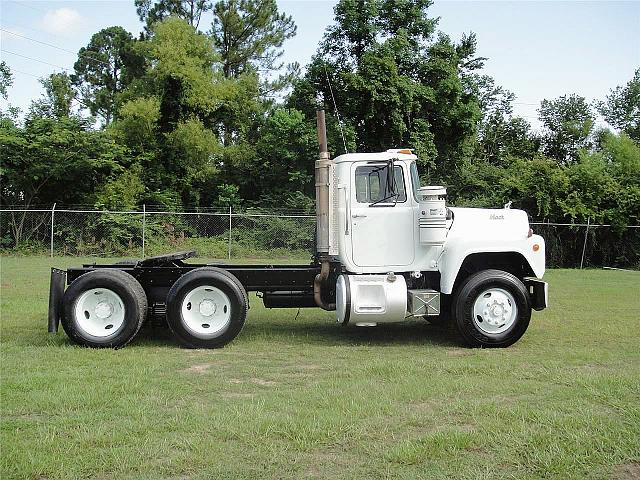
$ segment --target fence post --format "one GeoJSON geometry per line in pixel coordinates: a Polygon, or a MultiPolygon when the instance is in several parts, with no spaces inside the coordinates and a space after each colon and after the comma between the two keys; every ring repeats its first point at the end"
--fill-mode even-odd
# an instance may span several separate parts
{"type": "Polygon", "coordinates": [[[588,217],[587,223],[584,240],[580,265],[580,269],[582,269],[585,255],[587,240],[589,230],[590,222],[590,217],[588,217]]]}
{"type": "Polygon", "coordinates": [[[233,207],[229,206],[229,227],[228,248],[228,258],[230,261],[231,257],[231,253],[232,237],[232,208],[233,207]]]}
{"type": "Polygon", "coordinates": [[[143,204],[143,213],[142,234],[142,254],[143,260],[145,257],[145,240],[146,220],[146,204],[143,204]]]}
{"type": "Polygon", "coordinates": [[[50,255],[52,259],[54,255],[54,222],[55,210],[57,203],[54,203],[52,208],[51,215],[51,225],[50,246],[50,255]]]}

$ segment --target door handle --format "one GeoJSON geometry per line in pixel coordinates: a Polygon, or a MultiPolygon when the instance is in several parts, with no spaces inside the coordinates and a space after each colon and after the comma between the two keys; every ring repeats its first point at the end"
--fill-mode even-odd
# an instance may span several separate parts
{"type": "Polygon", "coordinates": [[[359,214],[355,214],[351,216],[353,217],[351,218],[366,218],[367,216],[368,215],[359,214]]]}

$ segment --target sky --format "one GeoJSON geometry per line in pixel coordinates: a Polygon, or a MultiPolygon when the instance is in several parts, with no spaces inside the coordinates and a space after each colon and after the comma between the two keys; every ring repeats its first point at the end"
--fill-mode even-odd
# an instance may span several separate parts
{"type": "MultiPolygon", "coordinates": [[[[458,40],[464,33],[475,32],[478,40],[478,55],[488,58],[483,72],[493,77],[498,84],[516,94],[514,113],[527,119],[535,128],[539,128],[536,111],[541,100],[576,93],[590,100],[603,99],[612,88],[627,83],[640,65],[640,1],[621,2],[613,1],[587,2],[563,1],[468,1],[436,0],[429,10],[430,17],[440,17],[438,29],[458,40]]],[[[92,34],[105,27],[120,25],[136,35],[142,29],[132,0],[92,1],[0,0],[0,58],[8,63],[14,73],[14,85],[9,91],[9,103],[24,109],[43,92],[37,79],[54,71],[71,70],[78,50],[87,44],[92,34]]],[[[285,43],[283,60],[307,65],[326,29],[333,21],[334,0],[278,0],[280,10],[292,15],[298,27],[296,37],[285,43]]],[[[201,25],[201,29],[207,30],[211,20],[208,16],[201,25]]]]}

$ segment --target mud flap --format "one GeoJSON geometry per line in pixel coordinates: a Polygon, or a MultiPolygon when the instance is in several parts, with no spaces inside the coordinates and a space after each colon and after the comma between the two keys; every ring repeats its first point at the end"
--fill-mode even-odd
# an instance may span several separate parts
{"type": "Polygon", "coordinates": [[[543,310],[548,307],[548,283],[538,279],[532,278],[525,278],[524,283],[530,295],[532,308],[537,311],[543,310]]]}
{"type": "Polygon", "coordinates": [[[57,333],[61,315],[62,313],[62,302],[65,288],[66,278],[66,271],[55,268],[51,268],[50,291],[49,301],[48,322],[48,333],[57,333]]]}

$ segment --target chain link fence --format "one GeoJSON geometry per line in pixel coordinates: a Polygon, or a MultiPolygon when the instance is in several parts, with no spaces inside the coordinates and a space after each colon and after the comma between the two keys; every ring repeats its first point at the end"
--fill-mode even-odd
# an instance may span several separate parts
{"type": "Polygon", "coordinates": [[[83,256],[140,257],[151,256],[179,250],[196,250],[200,256],[217,259],[277,259],[290,258],[309,259],[313,252],[315,227],[315,217],[311,215],[244,212],[191,212],[137,211],[102,211],[58,209],[0,209],[0,235],[1,249],[4,254],[47,254],[51,256],[83,256]]]}
{"type": "MultiPolygon", "coordinates": [[[[201,257],[217,259],[269,260],[293,259],[306,260],[313,254],[315,223],[314,215],[265,212],[186,212],[134,211],[128,212],[58,209],[0,209],[0,248],[3,254],[24,255],[142,257],[182,250],[196,250],[201,257]]],[[[569,268],[592,267],[640,268],[640,226],[617,228],[610,225],[570,224],[531,222],[533,230],[544,237],[546,242],[548,266],[569,268]]]]}

